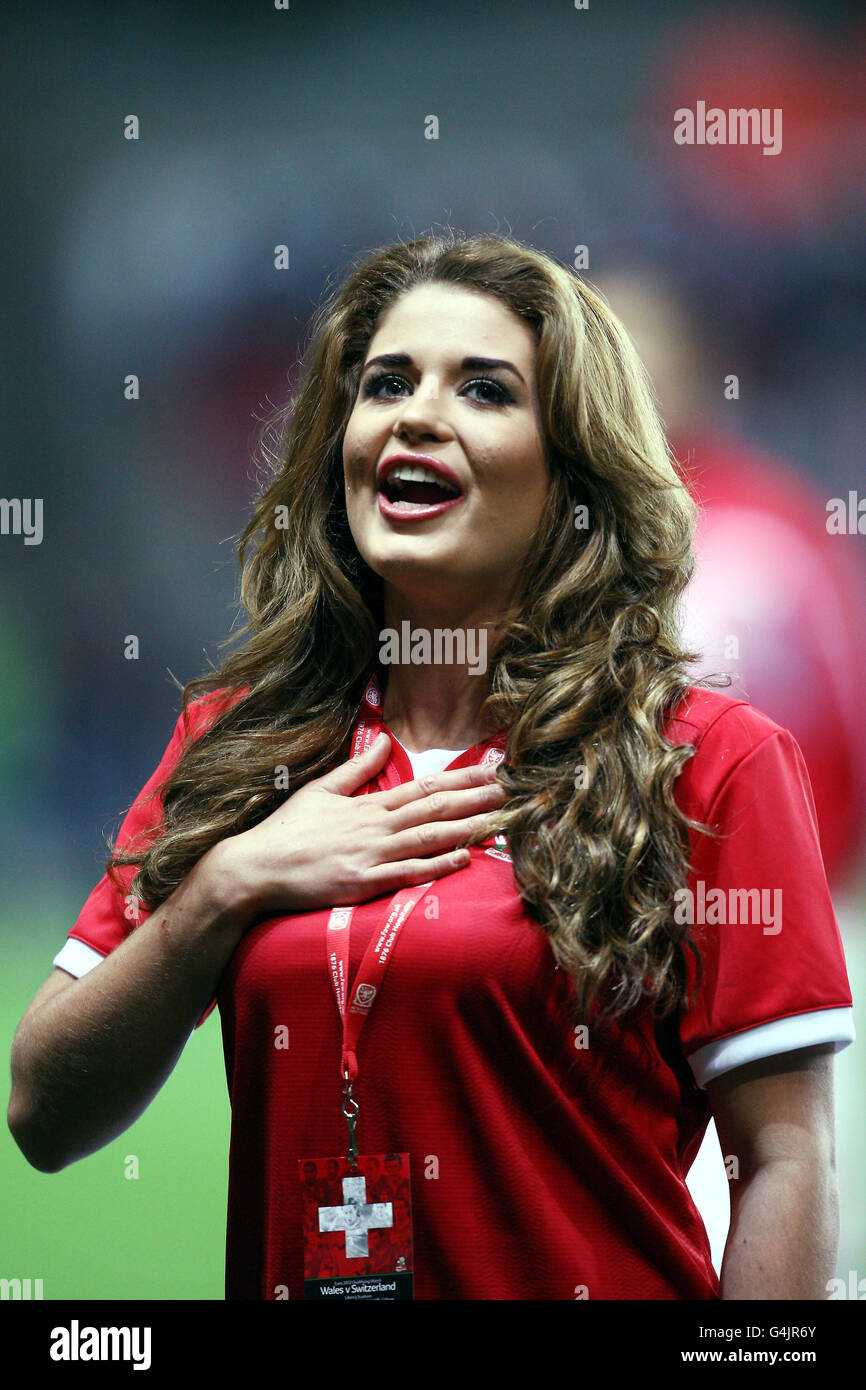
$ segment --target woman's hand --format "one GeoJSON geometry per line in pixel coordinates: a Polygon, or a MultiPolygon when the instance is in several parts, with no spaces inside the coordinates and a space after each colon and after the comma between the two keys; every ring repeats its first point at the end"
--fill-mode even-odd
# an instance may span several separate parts
{"type": "Polygon", "coordinates": [[[475,766],[428,775],[385,791],[354,796],[384,765],[391,742],[382,732],[367,751],[303,786],[272,814],[250,830],[221,841],[205,856],[217,874],[232,882],[232,895],[245,913],[257,916],[359,903],[453,872],[469,863],[469,851],[456,848],[506,800],[506,793],[495,780],[495,767],[475,766]]]}

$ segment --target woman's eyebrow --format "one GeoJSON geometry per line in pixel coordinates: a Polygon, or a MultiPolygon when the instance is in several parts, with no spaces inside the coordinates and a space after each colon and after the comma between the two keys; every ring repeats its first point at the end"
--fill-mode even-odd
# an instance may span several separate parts
{"type": "MultiPolygon", "coordinates": [[[[486,370],[499,368],[510,371],[526,384],[522,375],[512,363],[506,360],[477,356],[464,357],[458,370],[486,370]]],[[[407,353],[389,353],[380,355],[369,360],[364,366],[363,372],[374,365],[381,365],[391,367],[409,367],[413,365],[411,356],[407,353]]]]}

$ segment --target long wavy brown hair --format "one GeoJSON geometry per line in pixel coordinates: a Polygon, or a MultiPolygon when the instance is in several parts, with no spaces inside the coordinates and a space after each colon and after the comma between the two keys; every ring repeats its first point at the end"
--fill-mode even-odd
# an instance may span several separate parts
{"type": "Polygon", "coordinates": [[[670,454],[646,372],[626,331],[596,289],[546,254],[501,235],[469,235],[449,230],[374,250],[323,300],[312,321],[295,393],[267,424],[260,445],[268,475],[238,546],[245,627],[221,645],[242,642],[219,668],[183,686],[183,702],[223,689],[232,697],[205,732],[190,742],[160,790],[162,809],[151,832],[108,860],[107,870],[138,864],[130,891],[149,912],[164,901],[214,843],[251,827],[273,812],[288,793],[275,787],[275,767],[285,767],[293,790],[344,760],[365,681],[375,666],[383,621],[382,582],[361,559],[349,529],[343,490],[342,441],[357,395],[366,349],[382,314],[408,289],[435,281],[493,295],[531,327],[537,344],[536,377],[550,473],[547,500],[525,565],[523,589],[491,658],[481,727],[509,731],[499,778],[509,797],[494,823],[508,838],[516,884],[529,913],[547,931],[557,962],[574,977],[580,1016],[620,1017],[644,1001],[660,1017],[685,1004],[685,950],[698,951],[672,916],[672,894],[686,883],[690,830],[712,832],[679,810],[673,785],[694,747],[671,744],[661,733],[666,718],[695,681],[685,668],[700,655],[681,648],[679,602],[694,569],[693,535],[698,509],[670,454]]]}

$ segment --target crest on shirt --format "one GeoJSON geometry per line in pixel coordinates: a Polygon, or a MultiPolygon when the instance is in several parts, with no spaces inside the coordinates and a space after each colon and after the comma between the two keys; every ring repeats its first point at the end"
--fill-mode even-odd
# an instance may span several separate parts
{"type": "Polygon", "coordinates": [[[484,852],[489,856],[501,859],[512,864],[513,862],[512,858],[507,851],[507,836],[503,833],[498,833],[493,836],[494,842],[494,846],[486,849],[484,852]]]}

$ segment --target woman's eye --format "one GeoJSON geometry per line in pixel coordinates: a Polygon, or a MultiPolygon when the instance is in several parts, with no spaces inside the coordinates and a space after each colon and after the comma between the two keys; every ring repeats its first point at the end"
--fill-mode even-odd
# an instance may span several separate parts
{"type": "Polygon", "coordinates": [[[496,381],[489,378],[478,378],[469,383],[467,389],[477,387],[491,389],[494,393],[493,403],[502,404],[512,402],[513,398],[506,388],[496,381]]]}
{"type": "MultiPolygon", "coordinates": [[[[491,378],[475,378],[463,387],[464,392],[478,389],[482,390],[484,403],[501,404],[511,403],[514,399],[502,384],[491,378]]],[[[363,395],[367,398],[375,398],[396,393],[391,390],[383,393],[381,389],[386,383],[394,383],[411,389],[411,385],[403,378],[391,373],[378,373],[367,377],[363,389],[363,395]]]]}
{"type": "Polygon", "coordinates": [[[381,395],[379,388],[386,382],[396,382],[406,385],[407,383],[401,378],[389,373],[379,373],[368,376],[364,384],[363,393],[365,397],[371,397],[381,395]]]}

